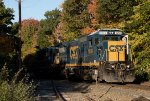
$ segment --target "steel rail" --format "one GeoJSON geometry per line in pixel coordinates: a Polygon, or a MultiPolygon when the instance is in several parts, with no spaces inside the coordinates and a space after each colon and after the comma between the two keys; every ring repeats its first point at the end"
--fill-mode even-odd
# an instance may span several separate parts
{"type": "Polygon", "coordinates": [[[60,100],[61,101],[67,101],[60,92],[54,83],[52,79],[51,81],[53,88],[54,91],[56,95],[60,100]]]}

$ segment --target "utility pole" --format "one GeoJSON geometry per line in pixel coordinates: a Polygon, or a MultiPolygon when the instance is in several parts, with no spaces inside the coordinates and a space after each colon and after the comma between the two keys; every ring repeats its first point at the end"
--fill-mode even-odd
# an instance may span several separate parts
{"type": "Polygon", "coordinates": [[[23,67],[22,66],[21,52],[22,43],[21,38],[22,40],[21,35],[21,0],[18,0],[18,4],[19,18],[19,35],[20,38],[19,41],[20,39],[19,44],[18,56],[19,54],[18,58],[19,64],[19,68],[23,67]]]}
{"type": "MultiPolygon", "coordinates": [[[[21,32],[21,0],[19,0],[18,3],[19,15],[19,33],[20,31],[21,32]]],[[[20,38],[21,37],[21,33],[20,34],[20,38]]]]}

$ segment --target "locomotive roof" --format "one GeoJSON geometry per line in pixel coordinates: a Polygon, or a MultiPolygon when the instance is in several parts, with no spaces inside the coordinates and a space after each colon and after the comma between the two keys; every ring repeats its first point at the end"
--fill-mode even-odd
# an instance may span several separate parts
{"type": "Polygon", "coordinates": [[[88,35],[89,36],[97,34],[102,35],[127,35],[119,29],[100,29],[88,35]]]}

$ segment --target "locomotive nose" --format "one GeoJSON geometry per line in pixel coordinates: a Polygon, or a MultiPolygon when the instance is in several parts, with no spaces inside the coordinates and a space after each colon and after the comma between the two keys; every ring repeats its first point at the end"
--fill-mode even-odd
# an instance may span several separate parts
{"type": "Polygon", "coordinates": [[[107,54],[107,57],[106,57],[108,61],[125,61],[125,42],[123,41],[108,41],[107,45],[108,43],[107,52],[106,56],[107,54]]]}

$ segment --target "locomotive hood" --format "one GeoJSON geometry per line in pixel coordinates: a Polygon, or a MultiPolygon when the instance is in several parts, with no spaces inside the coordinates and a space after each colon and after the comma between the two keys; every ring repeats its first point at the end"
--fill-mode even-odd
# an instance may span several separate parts
{"type": "Polygon", "coordinates": [[[126,43],[123,41],[106,41],[103,43],[104,49],[103,50],[105,54],[105,57],[106,61],[114,62],[121,61],[125,61],[125,51],[126,43]]]}
{"type": "Polygon", "coordinates": [[[125,61],[125,42],[123,41],[108,41],[108,49],[107,54],[108,52],[107,57],[108,61],[125,61]]]}

